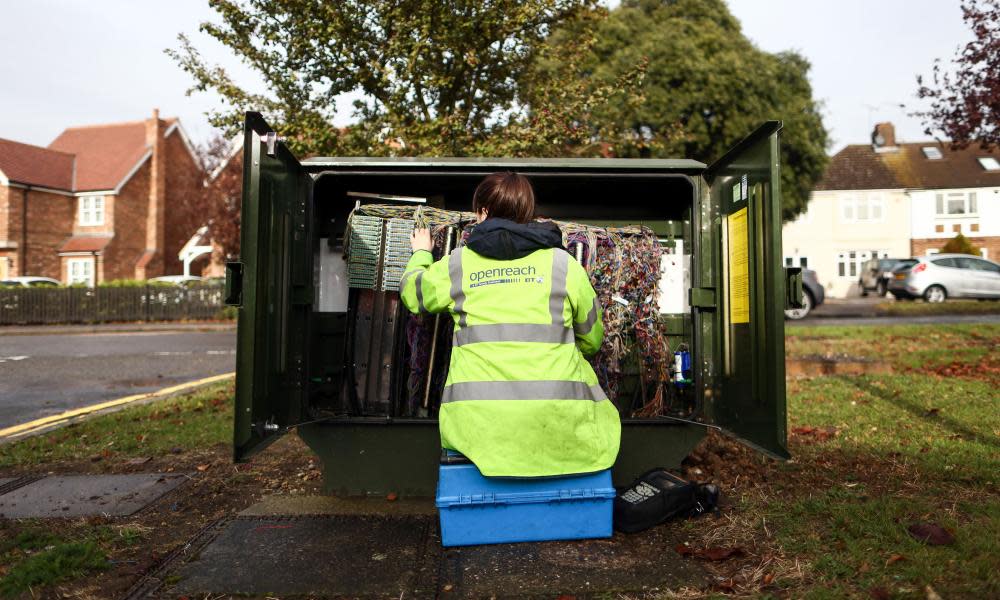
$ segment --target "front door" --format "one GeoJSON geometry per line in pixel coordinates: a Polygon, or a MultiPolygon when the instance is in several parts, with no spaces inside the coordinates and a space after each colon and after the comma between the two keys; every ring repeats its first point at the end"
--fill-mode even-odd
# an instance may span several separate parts
{"type": "Polygon", "coordinates": [[[777,457],[788,458],[786,435],[786,405],[784,375],[784,338],[785,272],[782,263],[780,169],[779,139],[781,122],[766,122],[705,171],[712,205],[718,207],[721,247],[719,252],[721,281],[717,294],[716,324],[721,330],[721,364],[717,365],[719,391],[707,405],[710,418],[725,431],[754,447],[777,457]]]}

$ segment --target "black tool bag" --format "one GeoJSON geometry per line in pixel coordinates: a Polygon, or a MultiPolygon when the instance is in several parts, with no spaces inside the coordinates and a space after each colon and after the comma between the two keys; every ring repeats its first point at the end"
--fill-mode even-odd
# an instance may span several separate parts
{"type": "Polygon", "coordinates": [[[614,499],[613,510],[614,529],[624,533],[633,533],[641,531],[674,518],[684,518],[715,510],[718,503],[719,490],[715,485],[689,482],[673,475],[661,467],[646,472],[638,478],[628,487],[620,490],[614,499]]]}

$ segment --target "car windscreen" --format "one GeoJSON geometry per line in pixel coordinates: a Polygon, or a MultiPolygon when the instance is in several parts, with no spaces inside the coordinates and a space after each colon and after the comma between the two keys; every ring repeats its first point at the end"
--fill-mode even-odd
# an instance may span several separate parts
{"type": "Polygon", "coordinates": [[[920,261],[913,259],[906,259],[898,262],[892,269],[895,272],[901,271],[909,268],[913,266],[920,261]]]}

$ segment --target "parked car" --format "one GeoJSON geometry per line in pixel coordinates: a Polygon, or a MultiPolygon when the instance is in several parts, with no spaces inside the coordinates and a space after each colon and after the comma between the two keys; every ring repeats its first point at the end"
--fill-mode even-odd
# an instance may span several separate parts
{"type": "Polygon", "coordinates": [[[53,278],[33,276],[20,276],[0,280],[0,286],[7,287],[56,287],[61,285],[61,282],[53,278]]]}
{"type": "Polygon", "coordinates": [[[889,282],[889,292],[898,299],[924,298],[927,302],[942,302],[948,298],[987,298],[1000,299],[1000,264],[975,256],[959,254],[939,254],[933,256],[916,258],[912,265],[901,267],[894,271],[889,282]]]}
{"type": "Polygon", "coordinates": [[[785,310],[786,318],[796,320],[804,318],[816,307],[824,303],[825,297],[825,292],[823,287],[819,282],[815,271],[810,269],[803,269],[802,273],[803,277],[803,308],[789,309],[785,310]]]}
{"type": "Polygon", "coordinates": [[[915,260],[906,258],[874,258],[863,264],[859,280],[859,285],[862,296],[867,296],[869,291],[874,291],[880,296],[886,296],[888,288],[888,282],[893,270],[904,264],[914,264],[915,260]]]}
{"type": "Polygon", "coordinates": [[[152,282],[167,283],[175,285],[189,285],[189,284],[201,282],[203,278],[191,275],[173,275],[169,276],[163,276],[151,278],[147,281],[152,282]]]}

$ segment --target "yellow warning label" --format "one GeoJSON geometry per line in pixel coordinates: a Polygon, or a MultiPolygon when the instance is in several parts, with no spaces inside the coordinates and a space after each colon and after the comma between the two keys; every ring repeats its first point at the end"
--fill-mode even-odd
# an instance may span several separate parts
{"type": "Polygon", "coordinates": [[[728,271],[729,309],[730,323],[749,323],[750,318],[749,297],[749,266],[748,243],[747,207],[727,216],[728,260],[728,271]]]}

